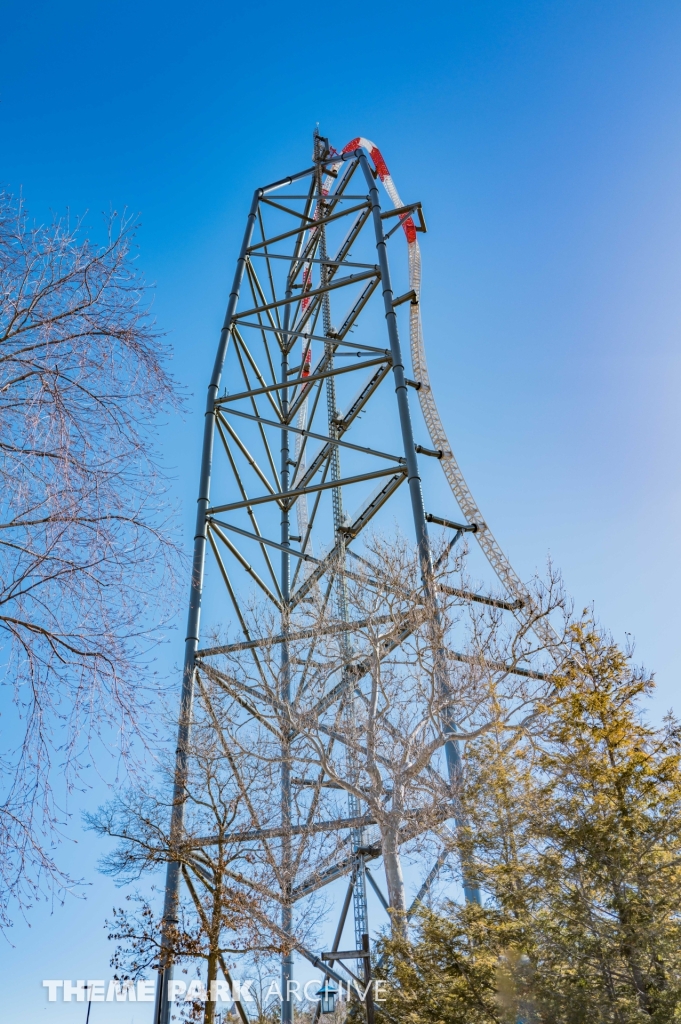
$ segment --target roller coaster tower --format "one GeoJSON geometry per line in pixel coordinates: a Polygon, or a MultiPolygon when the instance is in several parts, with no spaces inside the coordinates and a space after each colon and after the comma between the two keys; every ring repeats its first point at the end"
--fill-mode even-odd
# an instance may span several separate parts
{"type": "MultiPolygon", "coordinates": [[[[532,600],[491,533],[466,484],[444,430],[429,380],[421,323],[421,259],[418,236],[427,230],[420,202],[402,203],[379,148],[365,138],[355,138],[338,152],[316,133],[311,166],[254,191],[208,388],[205,419],[178,734],[171,837],[181,838],[192,710],[197,674],[215,665],[218,656],[237,649],[256,659],[260,641],[249,633],[245,593],[254,589],[281,620],[281,634],[277,640],[284,681],[282,699],[290,701],[306,665],[288,655],[295,614],[316,591],[334,603],[336,621],[348,622],[343,643],[353,645],[345,601],[344,568],[361,556],[362,533],[391,511],[409,526],[421,560],[425,588],[432,568],[428,523],[450,530],[451,546],[469,533],[485,555],[501,589],[496,604],[520,615],[532,600]],[[231,645],[208,646],[199,621],[220,622],[232,615],[241,633],[231,645]],[[428,488],[421,478],[442,471],[451,495],[445,508],[442,485],[428,488]],[[391,238],[400,246],[398,271],[392,278],[388,257],[391,238]],[[399,333],[409,338],[409,352],[403,351],[399,333]],[[426,509],[424,493],[439,506],[426,509]]],[[[369,933],[367,884],[381,891],[366,863],[380,857],[380,849],[361,825],[361,802],[351,797],[345,829],[347,855],[318,873],[313,884],[295,878],[281,908],[281,928],[291,931],[293,904],[317,887],[347,875],[350,881],[337,917],[336,950],[352,906],[355,950],[369,933]]],[[[280,789],[281,824],[295,835],[297,804],[291,798],[290,764],[282,757],[280,789]]],[[[167,871],[164,922],[175,919],[182,881],[179,863],[170,863],[167,871]]],[[[168,1024],[171,1005],[166,997],[172,966],[160,972],[155,1024],[168,1024]]],[[[282,958],[282,1024],[291,1024],[294,1009],[285,984],[292,979],[293,961],[290,954],[282,958]]],[[[341,977],[336,966],[303,949],[301,953],[332,977],[341,977]]],[[[447,748],[447,762],[455,772],[459,751],[453,739],[447,748]]],[[[424,878],[419,897],[428,891],[442,858],[424,878]]],[[[286,838],[281,838],[279,857],[291,857],[286,838]]],[[[466,887],[466,899],[479,899],[476,889],[466,887]]],[[[352,684],[340,682],[336,699],[352,684]]]]}

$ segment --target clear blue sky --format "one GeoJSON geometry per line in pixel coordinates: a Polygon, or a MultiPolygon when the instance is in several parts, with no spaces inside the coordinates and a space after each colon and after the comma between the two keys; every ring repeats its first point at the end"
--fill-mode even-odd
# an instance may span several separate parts
{"type": "MultiPolygon", "coordinates": [[[[307,164],[315,122],[337,147],[361,133],[380,145],[405,200],[422,199],[430,230],[424,241],[424,318],[431,369],[456,453],[490,524],[521,575],[528,577],[551,554],[580,607],[594,600],[598,616],[621,640],[633,633],[640,658],[659,674],[655,716],[678,700],[679,620],[681,380],[681,5],[670,0],[473,2],[316,5],[149,2],[5,2],[2,6],[3,59],[0,104],[3,143],[2,182],[23,191],[30,209],[40,220],[53,211],[85,212],[98,231],[100,210],[125,207],[141,213],[140,261],[156,287],[155,312],[174,349],[174,372],[188,392],[190,414],[165,428],[164,446],[182,504],[187,544],[191,537],[204,392],[249,197],[256,186],[307,164]]],[[[92,883],[88,902],[31,912],[31,929],[19,921],[0,959],[0,980],[26,987],[0,1006],[3,1021],[85,1021],[84,1006],[47,1007],[40,984],[42,977],[108,977],[108,953],[101,920],[118,897],[93,868],[99,851],[92,839],[79,833],[76,813],[68,857],[92,883]]],[[[144,1024],[151,1010],[93,1005],[91,1023],[144,1024]]],[[[100,784],[80,801],[90,807],[105,795],[100,784]]]]}

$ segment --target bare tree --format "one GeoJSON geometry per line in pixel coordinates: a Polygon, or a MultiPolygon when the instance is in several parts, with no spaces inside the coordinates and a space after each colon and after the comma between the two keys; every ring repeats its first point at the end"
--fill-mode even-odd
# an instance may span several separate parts
{"type": "MultiPolygon", "coordinates": [[[[438,608],[420,586],[420,566],[410,546],[396,538],[372,541],[366,562],[345,581],[347,608],[354,624],[352,650],[345,672],[355,683],[346,703],[353,705],[349,715],[341,701],[329,714],[299,716],[294,724],[309,745],[311,760],[332,783],[355,796],[378,827],[394,932],[405,933],[407,909],[400,850],[436,833],[446,820],[459,817],[458,792],[460,769],[459,745],[492,729],[512,731],[529,729],[550,687],[549,676],[538,669],[553,667],[558,644],[549,651],[533,631],[536,620],[562,608],[564,599],[555,579],[535,593],[535,610],[521,620],[510,616],[502,601],[472,602],[470,587],[461,579],[462,561],[449,566],[444,558],[431,585],[438,598],[438,608]]],[[[304,741],[297,753],[304,758],[304,741]]]]}
{"type": "Polygon", "coordinates": [[[167,592],[175,553],[166,533],[168,511],[154,447],[154,426],[159,414],[175,404],[174,385],[165,367],[165,351],[150,320],[144,282],[134,260],[134,223],[111,213],[104,245],[94,245],[84,235],[83,223],[55,220],[46,226],[31,226],[22,202],[4,193],[0,195],[0,467],[2,490],[0,521],[0,634],[5,682],[2,720],[5,726],[0,757],[0,924],[7,924],[11,900],[24,905],[45,886],[67,882],[50,853],[64,818],[64,799],[93,753],[89,746],[96,736],[105,736],[108,744],[125,753],[130,732],[143,719],[145,670],[163,613],[158,600],[167,592]]]}
{"type": "Polygon", "coordinates": [[[248,624],[249,635],[260,651],[255,665],[236,648],[225,654],[222,667],[201,668],[250,709],[263,740],[249,749],[251,758],[260,758],[264,769],[288,762],[296,812],[304,790],[310,803],[321,798],[329,821],[344,818],[338,791],[352,796],[365,821],[378,827],[394,931],[405,933],[407,909],[401,859],[405,844],[425,846],[458,814],[459,745],[490,730],[525,731],[534,727],[551,685],[549,672],[565,651],[567,617],[560,581],[550,573],[547,584],[534,583],[533,608],[517,618],[508,602],[490,595],[481,600],[463,574],[463,559],[450,562],[443,553],[430,589],[438,595],[438,608],[423,589],[419,559],[405,540],[375,538],[351,571],[339,564],[335,574],[342,582],[347,621],[334,618],[329,601],[317,596],[288,628],[288,662],[305,667],[291,700],[282,700],[281,625],[254,611],[248,624]],[[547,631],[533,628],[550,615],[560,632],[547,644],[547,631]]]}
{"type": "MultiPolygon", "coordinates": [[[[126,886],[172,862],[179,863],[183,884],[176,919],[165,933],[166,946],[161,941],[161,924],[147,899],[134,899],[134,910],[116,910],[109,937],[119,942],[111,964],[126,977],[136,978],[163,965],[194,963],[203,975],[203,990],[208,996],[221,971],[231,988],[233,957],[289,952],[307,939],[317,920],[319,907],[312,901],[294,918],[292,931],[285,934],[280,925],[281,908],[290,887],[282,864],[278,806],[270,801],[271,785],[257,757],[244,755],[216,726],[215,717],[230,713],[222,691],[214,692],[208,681],[202,681],[193,710],[187,772],[184,790],[185,824],[179,845],[170,831],[171,809],[167,796],[173,776],[172,764],[161,772],[157,787],[144,786],[131,789],[85,819],[90,828],[100,835],[118,840],[118,846],[102,860],[101,869],[126,886]],[[253,814],[258,807],[258,829],[253,829],[253,814]],[[274,844],[262,838],[271,832],[276,838],[274,844]]],[[[197,1000],[189,1012],[212,1024],[217,1003],[213,997],[197,1000]]],[[[237,999],[237,1006],[245,1023],[246,1017],[237,999]]]]}

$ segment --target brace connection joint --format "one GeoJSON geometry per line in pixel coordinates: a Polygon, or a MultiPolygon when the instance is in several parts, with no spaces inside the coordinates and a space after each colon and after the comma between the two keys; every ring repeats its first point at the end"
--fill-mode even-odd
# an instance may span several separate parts
{"type": "Polygon", "coordinates": [[[416,202],[411,204],[406,205],[381,213],[381,219],[386,219],[397,216],[402,223],[410,214],[416,214],[419,223],[413,226],[417,232],[427,233],[427,228],[423,214],[421,202],[416,202]]]}
{"type": "Polygon", "coordinates": [[[369,951],[359,950],[340,950],[342,951],[326,952],[321,953],[321,959],[324,961],[333,961],[343,959],[368,959],[370,955],[369,951]]]}
{"type": "Polygon", "coordinates": [[[461,524],[436,516],[431,513],[426,513],[425,517],[426,521],[434,523],[438,525],[444,526],[454,530],[465,532],[472,532],[474,533],[478,531],[478,526],[476,523],[470,524],[461,524]]]}
{"type": "Polygon", "coordinates": [[[382,849],[381,845],[371,845],[358,847],[356,851],[357,855],[369,858],[381,857],[382,849]]]}
{"type": "Polygon", "coordinates": [[[409,301],[413,304],[418,304],[418,301],[415,290],[413,289],[394,299],[392,301],[393,308],[402,304],[405,302],[409,301]]]}
{"type": "Polygon", "coordinates": [[[442,459],[443,455],[443,450],[434,450],[426,448],[418,444],[415,444],[415,450],[417,453],[440,459],[442,459]]]}

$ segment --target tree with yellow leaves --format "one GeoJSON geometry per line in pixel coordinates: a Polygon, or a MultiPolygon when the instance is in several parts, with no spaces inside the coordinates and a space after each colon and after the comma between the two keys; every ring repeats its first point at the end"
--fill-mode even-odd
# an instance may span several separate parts
{"type": "Polygon", "coordinates": [[[664,1024],[681,1019],[681,730],[671,714],[659,729],[645,722],[642,704],[655,684],[613,643],[588,620],[573,627],[574,655],[555,679],[552,697],[523,738],[499,730],[468,746],[465,800],[470,828],[463,838],[487,897],[483,909],[447,905],[440,916],[422,915],[418,940],[412,947],[388,945],[388,977],[395,981],[387,1008],[396,1021],[441,1021],[445,1024],[517,1021],[553,1024],[632,1024],[641,1020],[664,1024]]]}

